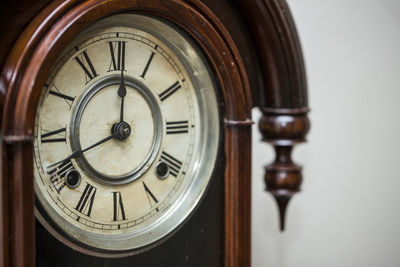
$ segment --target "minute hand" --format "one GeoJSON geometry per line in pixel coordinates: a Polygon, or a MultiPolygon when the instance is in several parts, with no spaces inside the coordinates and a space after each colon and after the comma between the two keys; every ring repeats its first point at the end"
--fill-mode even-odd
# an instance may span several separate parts
{"type": "Polygon", "coordinates": [[[71,155],[66,158],[62,160],[52,164],[47,167],[47,169],[51,168],[59,164],[67,161],[71,159],[80,157],[83,153],[95,147],[112,139],[118,135],[119,133],[117,130],[116,132],[109,136],[88,147],[83,150],[78,150],[74,151],[71,155]]]}
{"type": "Polygon", "coordinates": [[[118,95],[121,99],[120,114],[120,122],[124,121],[123,120],[124,106],[124,98],[126,95],[126,87],[125,85],[123,71],[124,71],[122,67],[121,72],[121,78],[120,85],[118,89],[118,95]]]}

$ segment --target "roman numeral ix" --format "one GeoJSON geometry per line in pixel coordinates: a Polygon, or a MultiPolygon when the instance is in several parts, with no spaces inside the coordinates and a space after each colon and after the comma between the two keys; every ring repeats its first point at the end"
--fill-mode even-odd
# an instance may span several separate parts
{"type": "Polygon", "coordinates": [[[162,152],[161,156],[161,160],[163,161],[168,165],[170,170],[170,174],[174,176],[175,177],[177,177],[178,174],[182,165],[182,162],[178,160],[169,154],[165,152],[162,152]]]}
{"type": "Polygon", "coordinates": [[[49,132],[46,133],[41,135],[41,141],[42,143],[61,142],[66,142],[66,128],[62,128],[57,130],[49,132]]]}

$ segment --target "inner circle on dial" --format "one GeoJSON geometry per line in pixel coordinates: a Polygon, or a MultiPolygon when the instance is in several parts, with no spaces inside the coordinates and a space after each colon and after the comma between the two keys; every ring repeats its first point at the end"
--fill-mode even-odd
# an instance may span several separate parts
{"type": "Polygon", "coordinates": [[[127,93],[124,98],[123,115],[123,121],[120,121],[121,104],[122,100],[117,93],[121,80],[120,76],[112,76],[104,79],[91,86],[80,98],[72,114],[70,139],[72,151],[84,150],[112,134],[117,136],[85,152],[76,160],[89,177],[106,184],[125,184],[138,178],[149,168],[158,153],[162,137],[162,121],[160,109],[155,98],[148,88],[136,80],[125,76],[124,81],[127,93]]]}

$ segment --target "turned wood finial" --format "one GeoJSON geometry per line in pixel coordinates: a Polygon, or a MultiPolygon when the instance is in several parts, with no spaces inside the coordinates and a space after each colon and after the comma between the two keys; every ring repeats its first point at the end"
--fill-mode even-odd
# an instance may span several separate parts
{"type": "Polygon", "coordinates": [[[285,227],[285,216],[288,203],[293,195],[299,191],[302,180],[302,176],[301,172],[302,168],[294,163],[291,158],[291,153],[294,145],[305,141],[305,136],[310,128],[310,124],[307,116],[308,108],[292,109],[268,108],[261,108],[262,116],[259,122],[259,129],[263,138],[262,140],[270,143],[274,146],[276,154],[275,161],[265,167],[266,171],[264,178],[266,185],[266,190],[272,194],[278,204],[280,219],[280,229],[283,231],[285,227]]]}
{"type": "Polygon", "coordinates": [[[286,0],[236,0],[251,35],[260,67],[260,75],[262,79],[262,86],[253,88],[253,105],[260,107],[263,115],[259,123],[259,128],[263,136],[263,140],[269,142],[274,146],[276,153],[276,160],[266,167],[265,181],[267,186],[267,190],[271,192],[278,203],[282,230],[284,229],[286,207],[292,195],[299,191],[302,178],[301,173],[301,167],[291,161],[291,152],[294,145],[305,140],[305,136],[309,129],[309,121],[307,117],[308,108],[306,76],[303,57],[300,42],[292,15],[286,0]]]}

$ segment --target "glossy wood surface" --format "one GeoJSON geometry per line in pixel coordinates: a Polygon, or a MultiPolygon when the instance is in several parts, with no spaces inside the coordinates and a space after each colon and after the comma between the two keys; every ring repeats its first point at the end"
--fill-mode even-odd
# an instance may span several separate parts
{"type": "MultiPolygon", "coordinates": [[[[0,59],[1,70],[0,85],[0,103],[2,107],[1,178],[0,188],[2,192],[0,202],[2,210],[0,219],[1,255],[0,266],[34,266],[33,176],[31,168],[25,166],[32,166],[32,137],[34,117],[40,90],[55,60],[63,49],[63,44],[67,43],[79,32],[91,23],[107,15],[129,10],[159,16],[173,22],[190,34],[199,44],[206,54],[220,83],[222,104],[225,111],[225,134],[224,145],[226,165],[224,177],[224,242],[222,257],[225,266],[250,266],[250,219],[251,107],[258,106],[264,114],[259,124],[264,140],[274,145],[277,153],[276,160],[268,166],[265,178],[268,189],[274,194],[280,206],[284,219],[284,210],[291,195],[300,189],[301,179],[301,169],[291,161],[292,146],[303,141],[309,128],[305,71],[299,41],[289,9],[284,0],[187,0],[131,0],[89,1],[67,0],[41,0],[24,2],[26,6],[18,6],[16,13],[1,17],[5,19],[18,21],[2,29],[10,34],[1,42],[0,59]]],[[[2,4],[0,14],[7,12],[6,6],[2,4]]]]}
{"type": "Polygon", "coordinates": [[[263,141],[269,142],[274,146],[276,154],[275,161],[266,166],[265,181],[267,190],[273,195],[277,202],[280,215],[280,229],[285,230],[285,216],[287,204],[293,195],[299,191],[302,179],[301,168],[292,161],[291,156],[293,146],[304,141],[310,127],[310,123],[307,116],[308,111],[307,90],[304,63],[301,50],[300,43],[291,13],[287,4],[284,0],[236,0],[250,31],[258,55],[263,83],[263,88],[255,105],[259,107],[262,113],[262,117],[259,122],[259,129],[263,137],[263,141]]]}
{"type": "MultiPolygon", "coordinates": [[[[238,51],[228,33],[214,14],[201,1],[153,1],[94,1],[77,3],[77,1],[53,2],[38,15],[25,30],[15,45],[3,69],[4,88],[6,92],[2,123],[3,146],[6,147],[4,154],[13,167],[8,169],[3,163],[2,179],[13,188],[12,197],[6,206],[9,212],[12,205],[19,205],[13,215],[4,219],[3,227],[9,226],[10,240],[8,253],[9,257],[8,262],[14,266],[34,266],[33,205],[32,169],[25,166],[32,166],[32,135],[34,123],[34,116],[40,91],[54,61],[63,49],[63,44],[68,43],[77,33],[96,20],[106,15],[129,10],[160,16],[175,23],[193,37],[203,49],[214,69],[220,83],[226,121],[233,122],[248,121],[250,117],[251,97],[246,74],[238,51]],[[9,153],[11,148],[14,153],[9,153]]],[[[225,155],[226,159],[224,208],[225,212],[225,241],[223,257],[226,266],[250,266],[250,260],[250,160],[250,124],[228,124],[225,128],[225,155]]]]}

